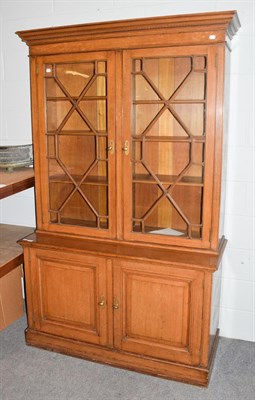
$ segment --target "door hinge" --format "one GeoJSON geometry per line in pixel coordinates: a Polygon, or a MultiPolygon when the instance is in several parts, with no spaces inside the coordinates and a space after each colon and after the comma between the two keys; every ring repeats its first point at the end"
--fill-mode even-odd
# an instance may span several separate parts
{"type": "Polygon", "coordinates": [[[40,74],[39,73],[39,68],[37,63],[36,65],[36,75],[40,74]]]}

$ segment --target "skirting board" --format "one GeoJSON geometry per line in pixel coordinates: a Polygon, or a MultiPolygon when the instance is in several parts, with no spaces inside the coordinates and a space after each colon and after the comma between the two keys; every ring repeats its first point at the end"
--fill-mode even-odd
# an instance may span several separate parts
{"type": "Polygon", "coordinates": [[[217,347],[219,334],[219,329],[217,332],[212,350],[208,368],[190,366],[148,357],[144,357],[131,353],[127,353],[94,345],[65,338],[58,337],[48,334],[32,330],[28,328],[25,332],[27,345],[33,346],[48,350],[58,352],[67,355],[82,358],[91,361],[106,364],[117,367],[147,374],[163,378],[206,387],[208,386],[217,347]]]}

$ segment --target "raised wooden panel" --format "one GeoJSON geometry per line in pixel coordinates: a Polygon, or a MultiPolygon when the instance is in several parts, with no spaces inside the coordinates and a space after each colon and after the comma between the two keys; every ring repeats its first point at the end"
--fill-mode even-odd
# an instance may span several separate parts
{"type": "Polygon", "coordinates": [[[160,345],[167,345],[187,347],[188,313],[189,309],[188,306],[189,282],[181,281],[175,281],[166,277],[161,277],[149,276],[145,274],[140,275],[134,273],[127,278],[126,291],[127,298],[129,301],[127,304],[126,327],[127,338],[137,338],[143,341],[157,340],[160,345]],[[153,319],[144,317],[144,311],[148,309],[153,316],[153,319]],[[178,308],[178,315],[175,319],[175,324],[169,317],[169,315],[174,315],[178,308]]]}
{"type": "Polygon", "coordinates": [[[42,318],[45,320],[58,321],[68,325],[73,325],[88,330],[95,330],[96,326],[95,303],[95,266],[91,266],[81,267],[77,265],[72,265],[70,269],[70,263],[61,260],[59,261],[44,260],[40,259],[39,263],[39,276],[42,294],[42,318]],[[69,307],[71,303],[75,304],[74,308],[69,307]],[[86,308],[83,307],[86,303],[86,308]]]}
{"type": "Polygon", "coordinates": [[[159,358],[187,363],[198,364],[201,342],[203,279],[203,273],[191,270],[153,264],[136,263],[135,265],[131,262],[123,260],[116,262],[114,272],[114,304],[119,306],[115,310],[114,316],[115,326],[115,345],[120,349],[159,358]]]}
{"type": "Polygon", "coordinates": [[[106,268],[105,261],[101,258],[82,256],[77,254],[38,250],[32,253],[33,268],[30,268],[28,273],[34,281],[34,285],[31,289],[28,285],[27,290],[33,291],[29,295],[33,296],[33,320],[36,321],[35,327],[45,332],[57,334],[64,337],[68,337],[95,343],[105,343],[107,335],[107,323],[106,318],[107,306],[101,307],[98,304],[101,300],[106,298],[106,268]]]}

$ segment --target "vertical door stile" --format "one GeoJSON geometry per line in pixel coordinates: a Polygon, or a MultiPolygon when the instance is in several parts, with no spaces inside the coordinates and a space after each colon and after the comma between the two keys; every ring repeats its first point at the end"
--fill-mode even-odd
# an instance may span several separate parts
{"type": "Polygon", "coordinates": [[[125,94],[123,97],[123,134],[121,144],[121,151],[123,170],[123,180],[122,184],[123,196],[124,212],[123,218],[124,228],[124,239],[127,232],[130,232],[132,228],[132,224],[131,220],[132,216],[132,153],[132,148],[128,155],[125,149],[125,145],[129,144],[130,147],[132,139],[131,136],[132,129],[131,122],[132,118],[131,113],[132,91],[131,84],[131,59],[129,51],[123,51],[123,93],[125,94]]]}
{"type": "Polygon", "coordinates": [[[107,83],[106,87],[107,93],[107,118],[108,146],[108,181],[108,198],[109,220],[109,229],[111,237],[116,237],[116,228],[118,217],[116,214],[116,206],[117,202],[116,195],[116,181],[117,177],[116,172],[116,150],[117,137],[118,133],[116,130],[116,120],[115,116],[117,111],[116,94],[117,87],[116,85],[117,83],[115,79],[116,73],[116,56],[114,52],[108,52],[107,79],[107,83]]]}
{"type": "Polygon", "coordinates": [[[123,101],[123,95],[126,90],[124,79],[123,66],[123,51],[116,51],[115,56],[115,67],[116,71],[115,82],[115,92],[116,114],[115,120],[116,138],[115,144],[116,150],[116,187],[115,191],[116,197],[116,209],[114,210],[116,213],[116,227],[117,231],[116,236],[118,240],[123,240],[123,215],[125,211],[123,207],[124,201],[126,207],[126,201],[124,200],[123,191],[126,173],[122,163],[122,145],[124,132],[125,120],[123,123],[123,108],[124,110],[123,101]]]}
{"type": "Polygon", "coordinates": [[[215,136],[217,136],[217,140],[215,142],[214,171],[215,171],[214,178],[212,209],[214,210],[212,217],[212,225],[211,246],[216,249],[218,245],[218,238],[223,233],[219,231],[220,212],[223,210],[220,209],[221,203],[224,204],[224,195],[219,202],[221,191],[222,193],[221,186],[226,179],[225,174],[225,167],[222,163],[223,151],[224,151],[223,142],[223,130],[228,128],[227,127],[225,120],[229,105],[228,93],[229,81],[228,83],[229,75],[229,66],[225,64],[225,58],[229,51],[225,49],[225,44],[219,46],[215,46],[214,52],[215,62],[215,94],[217,106],[215,110],[215,136]],[[223,116],[224,104],[225,102],[225,110],[223,116]]]}
{"type": "Polygon", "coordinates": [[[126,307],[125,288],[125,282],[122,269],[122,263],[121,259],[115,259],[113,266],[113,292],[112,303],[113,325],[113,333],[114,347],[121,350],[122,346],[123,336],[125,332],[125,327],[123,326],[125,323],[125,311],[126,307]]]}
{"type": "Polygon", "coordinates": [[[216,78],[216,67],[215,63],[216,47],[212,46],[208,48],[207,74],[206,85],[206,89],[207,95],[205,124],[206,128],[206,140],[204,162],[205,162],[204,183],[204,195],[203,218],[204,223],[202,235],[207,244],[209,244],[210,238],[212,219],[212,202],[213,184],[214,178],[211,177],[215,167],[214,163],[215,149],[215,126],[216,122],[215,118],[216,106],[216,89],[217,85],[216,78]]]}
{"type": "Polygon", "coordinates": [[[113,296],[113,260],[109,258],[107,258],[106,263],[106,298],[107,314],[106,319],[107,317],[107,345],[112,348],[114,345],[114,324],[113,307],[112,309],[113,300],[112,302],[113,296]]]}
{"type": "Polygon", "coordinates": [[[31,57],[30,60],[31,93],[32,126],[33,143],[39,143],[39,146],[33,145],[34,161],[35,184],[36,202],[37,229],[42,229],[44,225],[45,220],[44,215],[44,208],[43,210],[44,199],[42,187],[45,183],[45,158],[46,154],[43,150],[45,147],[43,142],[44,138],[42,134],[42,131],[44,127],[44,121],[41,113],[38,113],[38,110],[42,110],[44,106],[44,93],[42,75],[42,63],[40,58],[36,57],[31,57]]]}

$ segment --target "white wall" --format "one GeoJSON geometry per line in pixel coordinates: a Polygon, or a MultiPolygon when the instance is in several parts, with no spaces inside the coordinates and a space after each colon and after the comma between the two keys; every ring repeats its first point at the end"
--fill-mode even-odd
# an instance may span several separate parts
{"type": "MultiPolygon", "coordinates": [[[[223,278],[220,326],[222,336],[255,341],[254,316],[255,270],[254,263],[254,46],[254,0],[227,1],[181,0],[177,1],[167,0],[94,0],[72,1],[54,0],[6,1],[0,0],[0,29],[1,35],[0,50],[1,54],[0,63],[1,68],[0,75],[0,122],[1,144],[18,144],[31,142],[28,54],[27,46],[15,35],[15,31],[28,29],[71,24],[174,14],[228,10],[237,9],[242,27],[232,42],[232,57],[231,73],[229,139],[227,148],[228,160],[225,223],[225,234],[228,239],[228,244],[223,263],[223,278]]],[[[5,223],[35,226],[33,190],[28,190],[4,200],[0,204],[0,220],[5,223]]]]}

